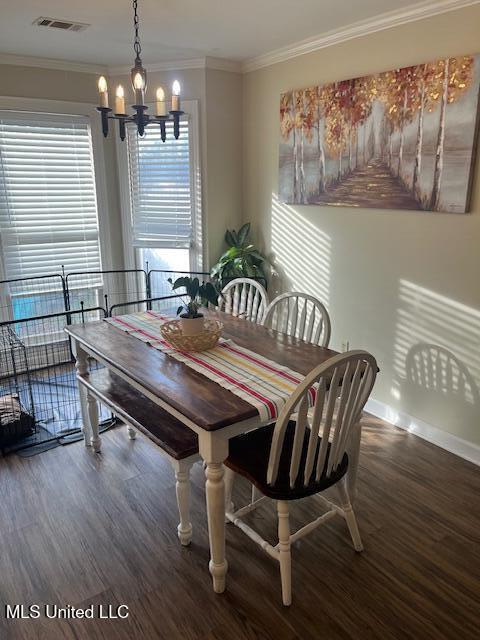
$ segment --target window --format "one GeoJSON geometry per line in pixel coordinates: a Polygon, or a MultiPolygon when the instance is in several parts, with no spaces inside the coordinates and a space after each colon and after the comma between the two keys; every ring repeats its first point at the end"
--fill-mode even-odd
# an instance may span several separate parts
{"type": "Polygon", "coordinates": [[[201,267],[199,184],[199,171],[195,156],[193,128],[195,123],[191,115],[185,115],[180,122],[180,137],[175,141],[172,122],[167,123],[167,139],[162,143],[159,127],[151,125],[147,128],[144,137],[138,137],[136,127],[127,127],[126,161],[123,166],[128,169],[129,207],[126,223],[128,227],[124,236],[128,242],[125,253],[130,256],[131,266],[153,269],[180,271],[196,270],[201,267]]]}
{"type": "MultiPolygon", "coordinates": [[[[101,270],[95,181],[90,126],[86,117],[0,111],[0,217],[1,255],[5,279],[24,279],[62,272],[101,270]]],[[[40,299],[48,294],[52,299],[52,292],[44,289],[61,287],[61,280],[52,279],[50,287],[46,285],[47,280],[24,280],[9,286],[13,319],[25,316],[28,308],[45,308],[40,299]]],[[[53,311],[48,306],[44,312],[53,311]]]]}

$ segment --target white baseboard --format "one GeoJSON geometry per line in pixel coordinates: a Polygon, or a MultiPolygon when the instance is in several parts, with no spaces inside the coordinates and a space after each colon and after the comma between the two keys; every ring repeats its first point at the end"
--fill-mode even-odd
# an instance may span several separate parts
{"type": "Polygon", "coordinates": [[[373,415],[409,432],[458,456],[475,464],[480,466],[480,446],[437,428],[419,419],[414,418],[375,399],[371,398],[367,403],[365,410],[373,415]]]}

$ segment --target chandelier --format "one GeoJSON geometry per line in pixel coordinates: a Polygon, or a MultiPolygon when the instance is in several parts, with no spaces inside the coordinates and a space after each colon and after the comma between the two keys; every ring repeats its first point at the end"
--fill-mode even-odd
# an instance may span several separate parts
{"type": "Polygon", "coordinates": [[[165,92],[162,87],[158,87],[156,93],[156,116],[150,116],[147,112],[148,108],[144,103],[147,84],[147,73],[142,64],[141,55],[141,46],[139,34],[138,0],[133,0],[134,24],[134,30],[135,34],[133,47],[135,52],[134,66],[131,70],[131,80],[136,102],[132,107],[135,113],[128,115],[125,109],[125,93],[122,85],[117,86],[115,98],[115,112],[109,106],[109,100],[107,82],[105,77],[101,76],[98,81],[98,88],[100,96],[100,104],[97,108],[101,115],[103,136],[107,137],[109,130],[109,120],[117,120],[120,139],[124,141],[126,133],[126,123],[132,122],[136,124],[139,136],[143,136],[147,125],[156,124],[160,126],[161,139],[164,143],[166,139],[166,121],[173,121],[174,137],[178,139],[180,132],[180,117],[184,112],[180,110],[180,84],[176,79],[173,83],[172,88],[171,110],[167,112],[165,92]]]}

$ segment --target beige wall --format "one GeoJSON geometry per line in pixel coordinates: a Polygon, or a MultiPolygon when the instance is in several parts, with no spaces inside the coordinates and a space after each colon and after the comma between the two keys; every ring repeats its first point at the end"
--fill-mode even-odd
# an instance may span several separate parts
{"type": "Polygon", "coordinates": [[[64,100],[74,102],[83,102],[95,104],[98,99],[97,86],[97,76],[92,74],[21,66],[0,64],[0,91],[2,96],[14,96],[30,98],[57,100],[64,100]]]}
{"type": "Polygon", "coordinates": [[[206,95],[207,103],[206,126],[207,153],[206,166],[207,174],[205,200],[208,213],[205,232],[208,240],[208,265],[215,263],[224,248],[224,235],[227,228],[238,228],[241,221],[242,209],[242,76],[236,73],[206,69],[206,95]]]}
{"type": "Polygon", "coordinates": [[[284,289],[297,288],[317,295],[328,303],[333,323],[332,346],[338,350],[347,339],[352,348],[366,348],[377,357],[381,370],[374,392],[375,398],[389,406],[467,440],[480,444],[480,407],[450,394],[426,393],[405,381],[405,354],[418,342],[431,342],[447,347],[466,365],[480,387],[480,161],[476,165],[471,214],[463,215],[308,206],[286,206],[276,202],[278,178],[279,95],[284,90],[359,76],[434,59],[439,56],[480,52],[480,10],[477,6],[392,29],[334,46],[247,74],[244,78],[244,219],[253,221],[255,238],[273,258],[281,277],[272,284],[284,289]]]}

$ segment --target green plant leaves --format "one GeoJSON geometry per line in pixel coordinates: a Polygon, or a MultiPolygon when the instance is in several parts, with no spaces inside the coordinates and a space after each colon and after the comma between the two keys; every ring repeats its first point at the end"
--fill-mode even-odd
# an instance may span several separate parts
{"type": "Polygon", "coordinates": [[[231,247],[234,247],[236,244],[236,232],[234,231],[227,230],[225,234],[225,240],[227,244],[231,247]]]}
{"type": "Polygon", "coordinates": [[[251,223],[248,222],[243,225],[238,232],[238,245],[243,246],[245,243],[249,235],[250,231],[251,223]]]}
{"type": "Polygon", "coordinates": [[[246,244],[250,231],[251,223],[246,223],[239,229],[238,233],[234,230],[227,230],[225,234],[225,240],[228,246],[236,248],[242,248],[246,244]]]}
{"type": "Polygon", "coordinates": [[[227,230],[225,234],[225,240],[229,248],[222,255],[216,264],[212,267],[211,274],[213,278],[218,279],[222,287],[231,280],[237,277],[250,277],[255,278],[266,285],[266,278],[264,268],[265,258],[257,248],[248,241],[251,229],[251,225],[248,221],[240,228],[238,232],[234,230],[227,230]]]}
{"type": "Polygon", "coordinates": [[[218,302],[218,298],[220,294],[216,286],[209,282],[200,284],[198,277],[183,276],[173,281],[169,277],[168,282],[172,285],[172,290],[177,290],[181,288],[185,289],[186,294],[191,301],[178,307],[177,311],[177,315],[184,309],[189,317],[193,318],[198,316],[198,311],[200,306],[205,306],[209,303],[217,307],[218,302]]]}
{"type": "Polygon", "coordinates": [[[180,277],[175,280],[175,282],[172,281],[172,278],[168,278],[168,282],[172,285],[172,290],[176,290],[182,287],[186,288],[191,279],[192,278],[186,277],[180,277]]]}
{"type": "Polygon", "coordinates": [[[218,301],[219,293],[214,285],[210,283],[205,283],[200,286],[199,295],[202,301],[202,305],[206,306],[209,303],[217,307],[218,301]]]}

